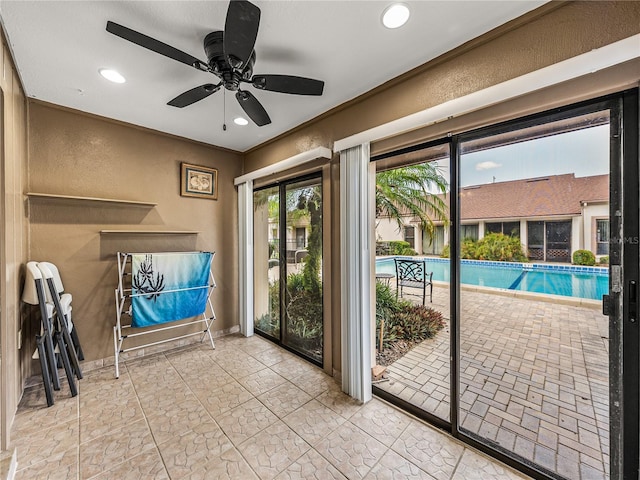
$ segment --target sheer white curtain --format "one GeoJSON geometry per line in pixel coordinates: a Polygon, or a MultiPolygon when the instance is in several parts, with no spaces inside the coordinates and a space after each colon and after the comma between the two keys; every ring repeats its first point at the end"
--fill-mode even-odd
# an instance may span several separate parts
{"type": "Polygon", "coordinates": [[[371,379],[373,334],[372,329],[372,319],[375,314],[375,306],[372,300],[373,279],[372,270],[374,247],[373,222],[376,218],[371,199],[375,185],[375,170],[370,161],[370,144],[366,143],[340,152],[340,165],[341,291],[342,388],[345,393],[363,402],[369,401],[372,396],[371,379]]]}
{"type": "Polygon", "coordinates": [[[240,330],[241,334],[245,336],[252,336],[254,332],[253,311],[253,205],[253,180],[248,180],[238,184],[238,214],[239,218],[238,229],[239,281],[239,308],[240,330]]]}

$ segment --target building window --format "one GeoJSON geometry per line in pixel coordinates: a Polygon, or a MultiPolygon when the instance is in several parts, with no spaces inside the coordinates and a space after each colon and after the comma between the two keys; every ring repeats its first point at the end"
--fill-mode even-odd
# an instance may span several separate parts
{"type": "Polygon", "coordinates": [[[471,224],[467,225],[460,225],[459,233],[459,237],[462,241],[466,239],[470,239],[475,241],[478,240],[478,234],[479,228],[478,224],[471,224]]]}
{"type": "Polygon", "coordinates": [[[609,219],[597,219],[596,222],[596,255],[609,255],[609,219]]]}
{"type": "Polygon", "coordinates": [[[306,228],[296,228],[296,248],[301,249],[307,248],[306,247],[306,228]]]}
{"type": "Polygon", "coordinates": [[[432,236],[427,230],[423,230],[423,234],[422,245],[423,245],[422,254],[441,255],[444,247],[444,226],[436,226],[432,236]]]}
{"type": "Polygon", "coordinates": [[[486,223],[485,228],[486,234],[493,233],[502,233],[502,234],[514,237],[520,237],[520,224],[519,220],[514,222],[491,222],[486,223]]]}
{"type": "Polygon", "coordinates": [[[505,222],[502,224],[503,228],[503,234],[508,235],[514,237],[520,238],[520,223],[521,222],[518,221],[514,222],[505,222]]]}
{"type": "Polygon", "coordinates": [[[415,227],[411,226],[405,226],[404,229],[404,240],[409,243],[410,248],[414,249],[415,247],[415,227]]]}
{"type": "Polygon", "coordinates": [[[500,222],[493,222],[489,223],[485,223],[485,234],[496,233],[502,233],[502,223],[500,222]]]}

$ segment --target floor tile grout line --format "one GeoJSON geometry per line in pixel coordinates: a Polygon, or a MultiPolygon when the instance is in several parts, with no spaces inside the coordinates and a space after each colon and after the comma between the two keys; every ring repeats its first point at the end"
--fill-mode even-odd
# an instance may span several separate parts
{"type": "MultiPolygon", "coordinates": [[[[125,463],[131,459],[145,452],[140,452],[132,457],[121,461],[115,464],[110,466],[110,468],[90,477],[84,477],[81,470],[82,466],[80,456],[80,447],[90,442],[125,429],[129,425],[125,424],[115,429],[105,433],[97,437],[81,443],[78,443],[78,476],[84,480],[90,480],[100,475],[106,471],[110,471],[119,466],[125,463]]],[[[130,383],[131,383],[136,399],[146,425],[154,442],[154,446],[157,450],[157,444],[154,437],[142,406],[133,380],[127,369],[126,373],[130,383]]],[[[78,419],[80,422],[80,406],[78,406],[78,419]]],[[[115,380],[120,381],[122,377],[122,370],[120,377],[115,380]]],[[[80,424],[78,430],[80,436],[80,424]]]]}
{"type": "MultiPolygon", "coordinates": [[[[257,471],[253,467],[246,457],[243,454],[239,447],[243,443],[250,440],[250,438],[245,440],[237,445],[231,440],[227,434],[224,429],[213,417],[202,403],[200,399],[195,394],[189,385],[180,374],[180,373],[172,362],[169,359],[169,362],[176,371],[183,381],[189,390],[194,396],[200,404],[202,408],[206,411],[209,416],[223,433],[233,449],[237,451],[240,456],[247,465],[256,476],[256,477],[261,478],[257,471]]],[[[277,420],[281,422],[286,425],[282,419],[274,412],[270,410],[268,406],[263,403],[256,395],[249,391],[252,397],[244,402],[242,402],[229,410],[232,410],[241,406],[255,399],[257,401],[261,404],[277,418],[277,420]]],[[[228,371],[214,359],[209,357],[211,361],[224,371],[230,376],[232,380],[236,382],[242,386],[238,380],[233,374],[234,373],[228,371]]],[[[268,426],[261,429],[257,432],[252,435],[252,437],[257,435],[261,433],[265,430],[271,426],[268,426]]],[[[284,379],[290,383],[291,383],[288,379],[284,379]]],[[[280,474],[282,472],[278,472],[276,476],[280,474]]],[[[271,369],[266,365],[265,368],[271,369]]],[[[164,458],[161,456],[162,459],[164,464],[164,458]]],[[[284,468],[287,469],[291,464],[284,468]]],[[[265,370],[262,369],[258,371],[265,370]]],[[[288,429],[290,427],[287,425],[288,429]]]]}
{"type": "MultiPolygon", "coordinates": [[[[149,423],[147,414],[141,403],[139,394],[134,381],[130,374],[129,374],[134,390],[139,405],[146,424],[154,444],[154,447],[161,461],[168,478],[171,479],[171,476],[167,467],[166,462],[160,451],[159,446],[157,440],[149,423]]],[[[171,364],[166,356],[163,352],[162,356],[167,360],[167,362],[171,364]]],[[[145,452],[140,452],[139,455],[145,452]]]]}

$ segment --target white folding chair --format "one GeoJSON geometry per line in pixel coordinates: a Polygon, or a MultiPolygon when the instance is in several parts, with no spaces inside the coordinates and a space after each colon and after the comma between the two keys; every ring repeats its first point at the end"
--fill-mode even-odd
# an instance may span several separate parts
{"type": "Polygon", "coordinates": [[[40,364],[48,407],[54,404],[52,389],[59,390],[60,384],[56,364],[52,330],[53,306],[47,306],[44,286],[44,282],[41,271],[38,268],[36,262],[28,262],[26,268],[26,275],[22,298],[23,302],[33,305],[38,305],[40,309],[41,319],[41,324],[40,333],[36,335],[36,341],[37,347],[32,358],[40,360],[40,364]]]}
{"type": "Polygon", "coordinates": [[[49,288],[46,290],[47,302],[56,305],[56,298],[60,304],[62,316],[61,320],[66,326],[71,337],[71,341],[74,347],[77,359],[84,360],[84,356],[83,352],[76,329],[72,321],[71,315],[72,311],[72,295],[65,291],[58,268],[53,263],[47,262],[39,262],[37,267],[41,270],[49,288]]]}
{"type": "MultiPolygon", "coordinates": [[[[71,294],[67,293],[60,296],[58,288],[64,288],[58,270],[54,264],[47,262],[39,262],[38,267],[47,285],[46,296],[48,305],[53,305],[56,318],[57,318],[56,338],[59,338],[58,345],[62,351],[64,349],[75,374],[78,379],[82,379],[82,371],[80,368],[76,346],[73,341],[70,334],[73,330],[73,324],[71,321],[71,294]]],[[[69,379],[70,384],[72,379],[69,379]]]]}

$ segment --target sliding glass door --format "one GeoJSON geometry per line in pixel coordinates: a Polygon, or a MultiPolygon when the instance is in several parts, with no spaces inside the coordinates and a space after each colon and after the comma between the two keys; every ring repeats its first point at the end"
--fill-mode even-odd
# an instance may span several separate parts
{"type": "Polygon", "coordinates": [[[317,364],[322,365],[323,357],[322,232],[322,199],[321,176],[313,176],[281,183],[254,191],[254,289],[255,331],[317,364]]]}
{"type": "Polygon", "coordinates": [[[524,121],[459,137],[459,223],[476,218],[487,225],[512,223],[522,228],[518,237],[512,231],[486,228],[482,237],[475,241],[464,241],[460,249],[458,404],[459,431],[478,442],[545,473],[569,479],[584,478],[604,478],[609,476],[609,320],[602,312],[602,295],[608,292],[608,258],[598,253],[595,234],[596,216],[608,213],[610,174],[611,110],[597,107],[524,121]]]}
{"type": "Polygon", "coordinates": [[[376,234],[378,255],[375,263],[376,285],[376,364],[385,369],[385,379],[374,384],[374,392],[380,396],[393,399],[411,411],[423,413],[438,424],[448,425],[450,421],[451,400],[450,387],[450,261],[448,257],[449,203],[449,143],[446,141],[412,147],[376,158],[376,234]],[[403,287],[401,292],[397,287],[398,279],[394,259],[408,257],[425,262],[427,271],[432,273],[432,283],[423,306],[420,288],[403,287]],[[421,241],[410,244],[401,242],[407,238],[404,233],[409,227],[421,241]]]}
{"type": "MultiPolygon", "coordinates": [[[[376,254],[376,330],[377,364],[387,367],[381,379],[374,380],[374,393],[443,428],[464,441],[537,478],[573,479],[598,478],[636,478],[639,453],[640,337],[638,314],[639,248],[638,89],[473,131],[374,157],[378,173],[376,189],[376,254]],[[422,231],[422,252],[401,243],[403,225],[420,223],[415,209],[401,205],[402,169],[420,162],[448,161],[446,195],[442,195],[451,225],[435,222],[422,231]],[[444,324],[430,335],[409,341],[399,335],[420,330],[416,318],[400,311],[397,299],[414,311],[421,309],[422,299],[408,298],[396,288],[393,256],[425,259],[433,281],[433,301],[425,306],[442,314],[444,324]],[[380,208],[385,182],[390,185],[391,207],[380,208]],[[444,231],[444,248],[439,248],[441,227],[444,231]]],[[[415,196],[432,199],[432,193],[413,186],[415,196]]]]}

